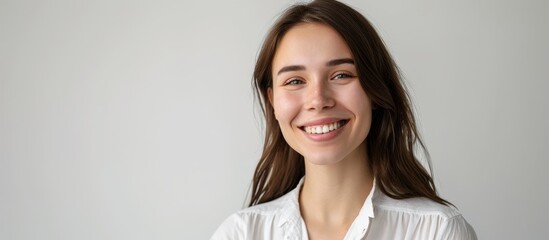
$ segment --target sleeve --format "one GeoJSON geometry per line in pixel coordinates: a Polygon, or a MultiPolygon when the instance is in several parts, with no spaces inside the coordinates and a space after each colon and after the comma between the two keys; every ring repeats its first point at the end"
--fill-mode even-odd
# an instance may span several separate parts
{"type": "Polygon", "coordinates": [[[475,232],[471,225],[469,225],[462,215],[458,215],[449,219],[442,225],[440,234],[438,239],[443,240],[478,240],[475,232]]]}
{"type": "Polygon", "coordinates": [[[242,217],[235,213],[226,219],[218,228],[214,233],[210,239],[211,240],[228,240],[245,239],[247,238],[246,233],[246,226],[245,221],[242,217]]]}

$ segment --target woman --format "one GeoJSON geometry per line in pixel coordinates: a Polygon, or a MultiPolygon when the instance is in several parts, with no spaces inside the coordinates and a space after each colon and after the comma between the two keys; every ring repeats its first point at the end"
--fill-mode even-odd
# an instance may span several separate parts
{"type": "Polygon", "coordinates": [[[382,41],[368,21],[359,13],[344,4],[331,0],[317,0],[307,4],[299,4],[288,9],[275,24],[266,39],[258,57],[254,73],[254,82],[266,119],[266,134],[263,152],[255,172],[250,207],[233,214],[217,230],[212,239],[477,239],[474,231],[459,212],[437,194],[433,180],[414,154],[415,146],[424,149],[417,131],[408,96],[402,84],[396,67],[382,41]]]}

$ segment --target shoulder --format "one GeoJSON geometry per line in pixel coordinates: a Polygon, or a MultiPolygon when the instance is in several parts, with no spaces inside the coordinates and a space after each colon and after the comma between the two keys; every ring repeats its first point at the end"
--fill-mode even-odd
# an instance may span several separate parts
{"type": "Polygon", "coordinates": [[[381,193],[374,201],[374,207],[375,217],[386,225],[395,226],[399,224],[405,224],[418,233],[425,234],[422,236],[439,236],[435,239],[469,239],[473,240],[477,238],[473,228],[469,224],[462,215],[455,207],[437,203],[429,199],[425,198],[393,199],[381,193]]]}
{"type": "Polygon", "coordinates": [[[404,199],[394,199],[387,196],[383,194],[379,194],[374,201],[375,208],[379,211],[400,212],[413,215],[422,216],[438,216],[444,219],[449,219],[461,215],[459,211],[455,208],[451,206],[444,205],[433,201],[427,198],[420,197],[404,199]]]}
{"type": "Polygon", "coordinates": [[[292,199],[290,194],[286,194],[286,195],[271,201],[263,203],[250,207],[241,210],[235,213],[234,215],[243,216],[255,215],[262,216],[268,216],[276,214],[283,210],[292,199]]]}
{"type": "Polygon", "coordinates": [[[212,239],[255,239],[262,238],[265,233],[276,231],[276,229],[287,211],[291,201],[290,196],[286,195],[274,200],[243,209],[229,216],[218,228],[211,238],[212,239]]]}

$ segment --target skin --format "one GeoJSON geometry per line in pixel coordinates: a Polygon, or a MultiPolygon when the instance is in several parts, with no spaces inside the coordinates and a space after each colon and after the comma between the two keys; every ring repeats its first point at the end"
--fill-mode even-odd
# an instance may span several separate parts
{"type": "Polygon", "coordinates": [[[275,111],[275,115],[285,139],[292,148],[304,156],[306,172],[304,184],[300,193],[300,208],[310,239],[343,239],[353,221],[356,217],[372,187],[373,177],[368,165],[367,150],[364,142],[370,129],[372,113],[372,103],[360,84],[351,51],[338,33],[329,26],[315,23],[304,23],[293,27],[283,37],[274,56],[272,67],[273,85],[269,92],[269,99],[275,111]],[[321,136],[305,132],[304,126],[323,124],[342,120],[347,124],[334,132],[321,136]]]}

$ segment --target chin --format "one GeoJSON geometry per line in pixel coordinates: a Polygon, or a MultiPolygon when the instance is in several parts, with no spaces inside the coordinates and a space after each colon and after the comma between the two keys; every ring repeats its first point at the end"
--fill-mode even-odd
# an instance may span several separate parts
{"type": "Polygon", "coordinates": [[[304,155],[304,158],[305,162],[316,165],[331,165],[336,164],[342,161],[344,157],[336,156],[332,154],[315,153],[315,154],[304,155]]]}

